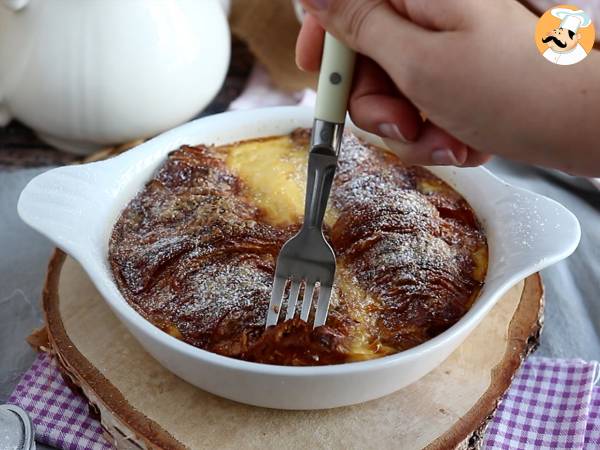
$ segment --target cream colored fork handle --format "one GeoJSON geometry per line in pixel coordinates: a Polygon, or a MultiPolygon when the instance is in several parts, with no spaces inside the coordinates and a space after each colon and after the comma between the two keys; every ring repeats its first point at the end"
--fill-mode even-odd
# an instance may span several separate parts
{"type": "Polygon", "coordinates": [[[323,121],[335,123],[344,123],[346,114],[348,99],[353,77],[355,57],[355,52],[349,48],[330,34],[325,34],[324,46],[318,83],[315,113],[315,118],[323,121]]]}

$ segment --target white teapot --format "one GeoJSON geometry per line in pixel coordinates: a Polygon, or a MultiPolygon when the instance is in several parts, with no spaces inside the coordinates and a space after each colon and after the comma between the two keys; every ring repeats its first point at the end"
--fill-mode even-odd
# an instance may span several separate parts
{"type": "Polygon", "coordinates": [[[151,136],[188,120],[202,110],[214,97],[222,85],[228,67],[230,54],[230,34],[226,16],[227,0],[0,0],[0,125],[6,124],[13,116],[36,131],[41,138],[61,148],[79,153],[87,153],[103,146],[151,136]]]}

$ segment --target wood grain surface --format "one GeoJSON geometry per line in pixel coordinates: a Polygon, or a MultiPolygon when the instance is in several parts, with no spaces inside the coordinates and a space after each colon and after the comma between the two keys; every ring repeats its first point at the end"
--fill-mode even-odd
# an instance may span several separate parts
{"type": "Polygon", "coordinates": [[[438,368],[416,383],[389,396],[360,405],[324,411],[278,411],[247,406],[216,397],[184,382],[163,368],[147,354],[112,313],[96,291],[85,273],[74,260],[57,251],[51,261],[44,293],[44,302],[50,351],[56,355],[66,376],[88,399],[101,418],[108,435],[119,443],[119,448],[202,448],[362,448],[366,447],[416,449],[479,448],[485,427],[521,362],[537,345],[542,322],[543,290],[539,275],[534,275],[510,290],[456,352],[438,368]]]}

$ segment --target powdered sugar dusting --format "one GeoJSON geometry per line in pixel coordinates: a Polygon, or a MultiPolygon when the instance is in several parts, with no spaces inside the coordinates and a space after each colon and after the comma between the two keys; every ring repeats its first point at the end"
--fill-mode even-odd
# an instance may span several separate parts
{"type": "MultiPolygon", "coordinates": [[[[337,219],[331,228],[325,230],[337,255],[344,281],[335,285],[328,326],[314,335],[311,329],[295,325],[263,337],[266,312],[269,303],[276,257],[283,242],[293,235],[299,225],[274,226],[246,196],[244,184],[228,170],[222,148],[185,147],[173,153],[165,165],[124,211],[113,231],[109,257],[119,287],[128,301],[150,320],[168,332],[196,346],[229,356],[273,363],[310,364],[334,363],[353,358],[350,352],[374,351],[386,346],[385,353],[413,346],[442,331],[463,315],[479,285],[472,279],[473,261],[470,253],[486,243],[476,225],[464,219],[466,204],[453,193],[443,205],[443,217],[439,206],[444,193],[429,194],[418,189],[420,179],[434,176],[425,171],[406,167],[396,158],[365,146],[353,137],[346,135],[331,198],[337,219]],[[304,350],[289,340],[285,333],[293,331],[308,346],[304,350]]],[[[296,151],[305,151],[296,138],[296,151]]]]}

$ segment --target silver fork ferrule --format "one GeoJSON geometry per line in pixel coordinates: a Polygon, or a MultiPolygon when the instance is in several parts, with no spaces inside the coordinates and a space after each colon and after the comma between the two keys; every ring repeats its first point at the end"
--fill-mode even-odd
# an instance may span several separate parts
{"type": "Polygon", "coordinates": [[[311,141],[311,147],[308,164],[307,185],[305,204],[305,212],[303,228],[316,228],[321,229],[331,186],[337,163],[337,156],[340,149],[343,133],[344,124],[314,119],[311,141]]]}
{"type": "Polygon", "coordinates": [[[315,119],[313,123],[313,128],[311,138],[311,151],[316,151],[323,152],[326,148],[330,148],[334,156],[337,156],[339,152],[343,135],[344,123],[336,123],[315,119]]]}

